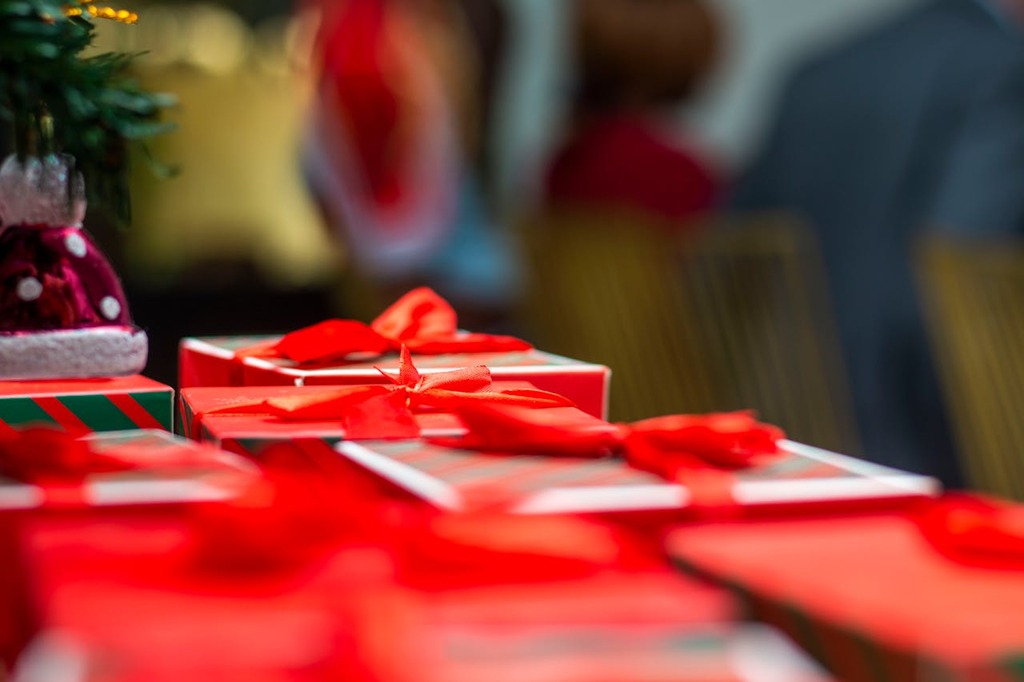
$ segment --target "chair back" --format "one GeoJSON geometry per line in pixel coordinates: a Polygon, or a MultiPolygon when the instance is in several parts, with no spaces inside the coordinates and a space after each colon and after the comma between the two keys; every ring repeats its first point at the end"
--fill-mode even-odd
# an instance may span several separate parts
{"type": "Polygon", "coordinates": [[[858,450],[847,386],[817,255],[807,230],[787,216],[721,217],[688,226],[670,226],[641,215],[576,212],[542,215],[526,226],[524,250],[532,269],[525,313],[537,342],[558,352],[612,367],[611,418],[627,421],[667,413],[754,409],[763,419],[783,426],[791,437],[847,452],[858,450]]]}
{"type": "Polygon", "coordinates": [[[962,466],[973,489],[1024,501],[1024,324],[1024,243],[968,243],[931,235],[921,243],[916,262],[930,333],[962,466]]]}

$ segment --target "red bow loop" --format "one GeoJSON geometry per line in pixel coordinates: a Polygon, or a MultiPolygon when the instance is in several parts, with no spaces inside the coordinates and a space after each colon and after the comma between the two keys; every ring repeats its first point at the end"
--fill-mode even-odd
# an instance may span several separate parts
{"type": "Polygon", "coordinates": [[[389,307],[369,325],[355,320],[328,320],[288,333],[275,343],[256,345],[236,351],[236,357],[243,358],[248,356],[285,358],[302,366],[330,365],[347,361],[356,355],[380,356],[407,346],[411,351],[422,354],[505,352],[531,349],[531,344],[514,337],[475,333],[459,333],[456,314],[449,303],[429,288],[422,287],[410,291],[389,307]]]}
{"type": "Polygon", "coordinates": [[[458,332],[457,314],[448,302],[428,287],[419,287],[407,293],[381,313],[370,325],[372,330],[395,343],[415,346],[420,343],[435,339],[452,337],[458,332]]]}
{"type": "Polygon", "coordinates": [[[948,493],[937,500],[929,501],[922,509],[916,519],[923,535],[939,552],[954,562],[975,567],[1016,570],[1024,569],[1024,505],[968,493],[948,493]]]}
{"type": "Polygon", "coordinates": [[[564,414],[527,410],[512,405],[462,405],[454,410],[468,428],[467,436],[456,439],[433,439],[437,443],[465,449],[505,452],[556,454],[596,457],[613,453],[623,455],[631,465],[674,480],[684,471],[718,469],[726,471],[751,466],[779,453],[777,441],[782,438],[782,431],[775,427],[757,422],[749,412],[724,413],[705,415],[676,415],[647,420],[631,425],[595,424],[591,422],[567,422],[564,414]]]}
{"type": "Polygon", "coordinates": [[[713,413],[705,415],[672,415],[644,420],[631,425],[631,441],[635,446],[627,448],[627,458],[642,461],[645,465],[640,468],[659,465],[669,469],[714,467],[726,470],[744,469],[779,454],[778,442],[785,436],[778,427],[758,422],[749,410],[727,413],[713,413]],[[659,462],[650,462],[652,451],[659,462]]]}

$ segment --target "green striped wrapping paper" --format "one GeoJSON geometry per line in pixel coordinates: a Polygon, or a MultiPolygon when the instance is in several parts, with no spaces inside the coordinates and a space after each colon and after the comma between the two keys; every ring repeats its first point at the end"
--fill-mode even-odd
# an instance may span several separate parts
{"type": "MultiPolygon", "coordinates": [[[[691,492],[684,486],[633,468],[618,458],[573,458],[524,453],[515,455],[458,450],[415,440],[411,441],[389,441],[343,442],[336,448],[344,456],[440,508],[461,509],[466,495],[479,486],[499,489],[517,503],[512,508],[519,513],[596,512],[685,508],[691,503],[691,492]]],[[[906,500],[936,495],[939,484],[933,479],[888,468],[790,441],[783,441],[786,457],[736,473],[732,493],[737,504],[746,508],[886,506],[906,500]]]]}
{"type": "Polygon", "coordinates": [[[55,426],[71,431],[87,430],[97,432],[151,429],[171,430],[174,395],[172,387],[138,375],[125,377],[52,381],[0,381],[0,433],[32,426],[55,426]]]}

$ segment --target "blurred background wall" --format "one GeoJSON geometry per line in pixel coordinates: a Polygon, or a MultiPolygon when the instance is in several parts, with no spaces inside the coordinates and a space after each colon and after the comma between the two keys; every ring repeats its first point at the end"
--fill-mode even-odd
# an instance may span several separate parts
{"type": "MultiPolygon", "coordinates": [[[[142,17],[137,27],[103,26],[105,44],[144,52],[137,75],[148,87],[177,93],[179,130],[150,144],[155,157],[182,167],[179,178],[156,182],[139,162],[134,183],[134,225],[123,234],[105,226],[101,216],[91,216],[89,225],[119,264],[139,322],[154,338],[150,375],[172,382],[175,346],[180,335],[276,331],[346,312],[337,293],[347,254],[329,236],[305,187],[298,158],[312,82],[309,67],[310,18],[288,0],[223,0],[219,2],[150,2],[133,4],[142,17]]],[[[914,0],[714,0],[726,28],[722,60],[698,98],[679,115],[680,126],[730,175],[749,158],[771,113],[782,75],[798,58],[911,4],[914,0]]],[[[527,208],[535,198],[545,160],[565,121],[573,77],[567,34],[569,0],[500,0],[507,16],[507,59],[499,71],[494,116],[486,143],[491,147],[497,203],[504,215],[527,208]]]]}

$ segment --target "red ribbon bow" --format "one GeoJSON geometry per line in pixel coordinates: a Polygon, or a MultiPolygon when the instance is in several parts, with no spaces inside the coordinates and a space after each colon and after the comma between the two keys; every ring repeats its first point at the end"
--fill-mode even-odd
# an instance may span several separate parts
{"type": "Polygon", "coordinates": [[[88,442],[69,432],[43,427],[35,427],[16,432],[0,440],[0,475],[40,487],[48,504],[63,503],[78,504],[83,502],[82,485],[87,478],[94,474],[128,470],[136,467],[132,463],[124,459],[95,451],[88,442]]]}
{"type": "Polygon", "coordinates": [[[1024,505],[967,493],[951,493],[924,505],[916,518],[923,535],[941,554],[958,563],[976,567],[1024,570],[1024,505]]]}
{"type": "Polygon", "coordinates": [[[355,320],[332,319],[289,333],[272,345],[258,345],[236,351],[238,357],[253,356],[285,358],[303,366],[328,365],[344,361],[353,354],[380,355],[398,350],[404,346],[419,354],[499,352],[527,350],[533,346],[515,337],[458,331],[457,314],[449,303],[428,287],[420,287],[409,292],[389,307],[369,325],[355,320]]]}
{"type": "Polygon", "coordinates": [[[450,447],[483,451],[596,457],[620,455],[632,466],[687,485],[698,506],[732,505],[730,471],[749,467],[778,455],[778,442],[785,436],[778,427],[757,422],[752,413],[744,411],[703,415],[673,415],[627,424],[588,426],[560,423],[557,416],[508,406],[466,405],[454,410],[468,429],[467,435],[460,438],[432,438],[430,442],[450,447]]]}
{"type": "Polygon", "coordinates": [[[508,389],[500,391],[487,391],[493,385],[490,371],[485,365],[421,375],[413,363],[409,349],[402,346],[398,377],[378,369],[392,385],[350,386],[267,399],[250,407],[238,406],[212,411],[206,414],[246,414],[250,410],[289,421],[312,421],[341,420],[348,438],[413,438],[419,436],[419,428],[413,415],[428,410],[451,412],[470,404],[500,404],[532,408],[573,406],[573,402],[561,395],[536,389],[508,389]]]}

